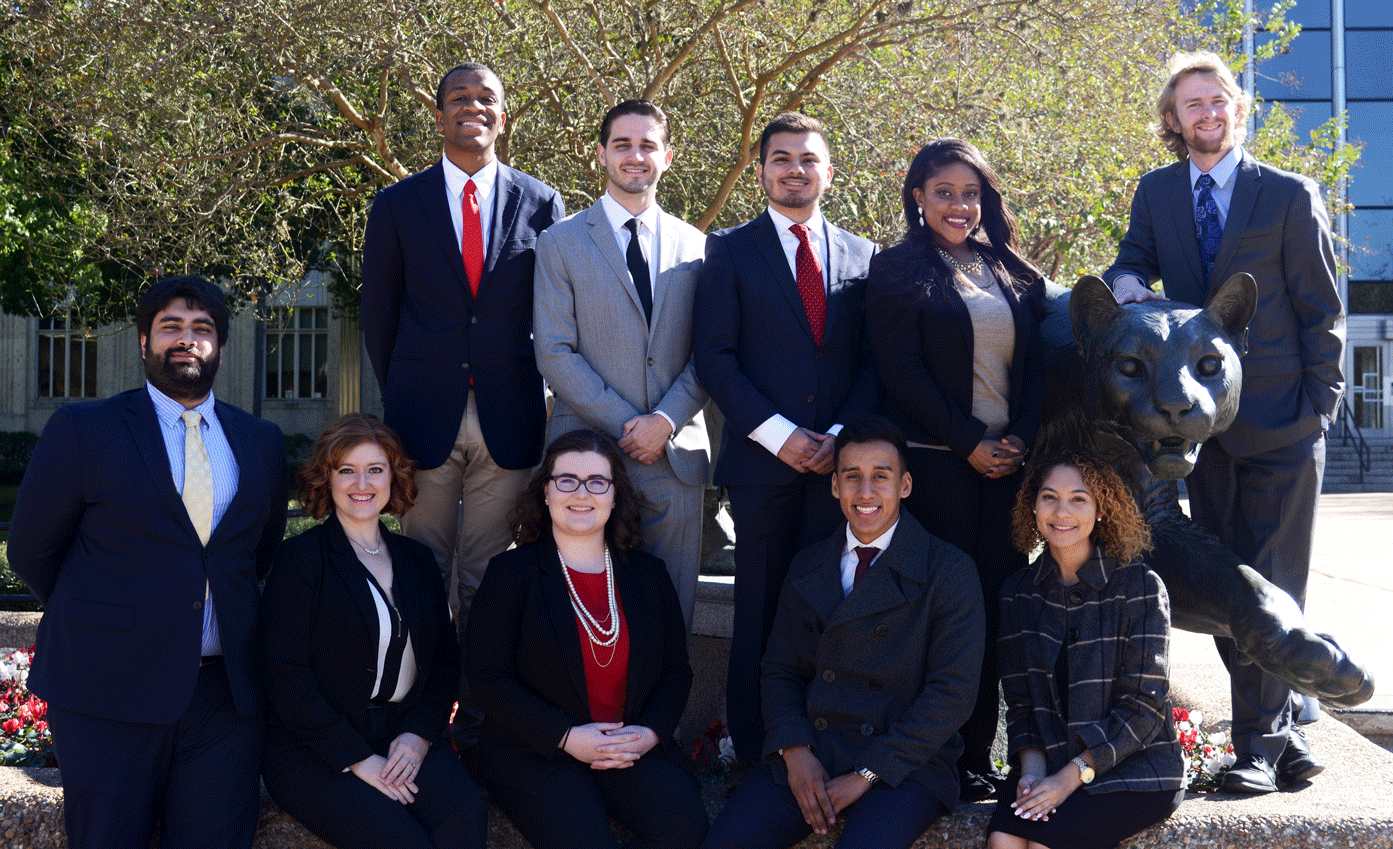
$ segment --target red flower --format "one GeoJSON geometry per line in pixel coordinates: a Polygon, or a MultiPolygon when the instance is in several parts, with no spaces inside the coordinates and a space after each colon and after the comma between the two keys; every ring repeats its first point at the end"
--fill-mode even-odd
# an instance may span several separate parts
{"type": "Polygon", "coordinates": [[[35,724],[35,730],[41,735],[47,734],[48,730],[48,725],[46,721],[42,720],[38,720],[35,724]]]}
{"type": "Polygon", "coordinates": [[[1177,707],[1173,709],[1173,721],[1176,722],[1189,721],[1189,714],[1187,709],[1177,707]]]}
{"type": "Polygon", "coordinates": [[[10,718],[0,725],[0,727],[6,734],[12,734],[16,732],[20,729],[21,725],[20,721],[14,718],[10,718]]]}

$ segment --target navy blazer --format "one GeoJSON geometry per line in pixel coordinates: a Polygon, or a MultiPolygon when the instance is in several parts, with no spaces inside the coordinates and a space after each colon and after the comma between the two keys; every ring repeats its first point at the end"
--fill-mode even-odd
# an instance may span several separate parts
{"type": "MultiPolygon", "coordinates": [[[[571,757],[558,747],[569,727],[591,722],[580,639],[555,543],[547,539],[506,551],[492,558],[470,610],[465,641],[465,666],[472,694],[486,714],[480,741],[480,767],[490,779],[536,794],[549,776],[571,757]]],[[[644,757],[657,755],[688,765],[673,737],[687,700],[692,680],[687,650],[687,628],[663,560],[634,549],[624,562],[614,561],[616,590],[629,633],[629,654],[624,721],[653,729],[660,743],[644,757]]]]}
{"type": "Polygon", "coordinates": [[[824,340],[816,345],[805,308],[768,211],[746,224],[709,235],[700,277],[693,319],[694,362],[698,379],[726,418],[713,481],[718,485],[782,485],[792,483],[799,474],[748,436],[775,413],[820,434],[858,414],[875,411],[879,402],[879,387],[866,335],[864,306],[866,274],[876,247],[872,242],[829,224],[829,284],[824,340]]]}
{"type": "Polygon", "coordinates": [[[52,705],[68,711],[117,721],[165,724],[179,719],[191,702],[199,670],[205,590],[211,590],[231,692],[238,713],[245,718],[261,710],[261,694],[255,670],[253,638],[259,595],[258,581],[269,570],[273,552],[283,534],[289,481],[280,429],[219,400],[215,412],[240,469],[235,495],[205,546],[200,541],[173,480],[166,447],[148,390],[143,386],[103,400],[65,406],[53,412],[36,447],[18,494],[8,549],[11,567],[45,606],[29,687],[52,705]]]}
{"type": "Polygon", "coordinates": [[[1345,312],[1336,287],[1334,250],[1328,215],[1314,181],[1257,161],[1245,151],[1238,167],[1231,204],[1210,279],[1204,281],[1193,217],[1194,206],[1188,158],[1143,175],[1133,200],[1128,230],[1114,264],[1103,275],[1109,286],[1126,273],[1150,283],[1162,279],[1167,298],[1203,307],[1212,291],[1236,272],[1248,272],[1257,282],[1257,307],[1248,331],[1249,350],[1242,358],[1243,387],[1237,419],[1215,439],[1232,456],[1250,456],[1293,444],[1321,429],[1320,415],[1332,417],[1344,388],[1343,363],[1345,312]]]}
{"type": "MultiPolygon", "coordinates": [[[[875,360],[885,394],[883,413],[903,430],[910,442],[946,446],[966,459],[985,435],[986,425],[972,415],[974,372],[974,338],[971,318],[957,286],[921,257],[922,247],[902,242],[872,259],[866,297],[867,324],[876,330],[871,336],[875,360]]],[[[1006,433],[1020,437],[1029,448],[1039,430],[1043,400],[1043,343],[1039,325],[1043,311],[1043,283],[1021,292],[1009,284],[1002,287],[1013,318],[1015,337],[1007,394],[1009,420],[1006,433]]]]}
{"type": "Polygon", "coordinates": [[[538,233],[565,215],[562,200],[555,190],[528,175],[499,163],[489,243],[477,299],[471,294],[451,217],[442,163],[438,163],[378,192],[369,216],[364,239],[361,316],[366,346],[384,401],[384,421],[400,435],[407,453],[425,470],[442,466],[453,449],[472,381],[482,435],[492,458],[504,469],[525,469],[538,464],[542,454],[546,412],[541,378],[535,363],[532,339],[534,248],[538,233]]]}
{"type": "MultiPolygon", "coordinates": [[[[267,760],[283,749],[303,744],[311,748],[335,769],[343,770],[375,753],[367,738],[367,715],[376,674],[379,623],[375,601],[367,582],[368,571],[357,557],[336,516],[331,514],[324,522],[281,544],[263,598],[260,644],[261,670],[268,698],[267,760]]],[[[434,745],[441,742],[455,697],[459,676],[458,646],[440,573],[433,554],[423,544],[381,528],[393,565],[393,600],[410,634],[419,676],[399,706],[397,733],[411,731],[434,745]]]]}

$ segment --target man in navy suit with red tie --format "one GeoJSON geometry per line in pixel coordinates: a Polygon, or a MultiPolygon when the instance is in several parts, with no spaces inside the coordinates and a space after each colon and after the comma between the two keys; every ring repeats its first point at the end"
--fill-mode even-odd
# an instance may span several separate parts
{"type": "Polygon", "coordinates": [[[539,233],[565,215],[562,200],[554,189],[497,161],[494,147],[507,118],[502,82],[487,66],[467,62],[445,73],[437,89],[435,119],[444,141],[441,161],[379,192],[365,230],[361,313],[368,353],[384,400],[384,417],[418,465],[418,501],[402,518],[402,532],[433,549],[448,586],[458,584],[454,599],[461,634],[473,594],[489,559],[509,546],[508,514],[542,452],[546,414],[542,381],[535,362],[532,339],[534,247],[539,233]]]}
{"type": "Polygon", "coordinates": [[[842,521],[838,502],[831,496],[832,438],[849,417],[876,410],[880,393],[864,329],[865,280],[874,244],[826,222],[818,204],[832,177],[829,145],[819,121],[793,112],[777,116],[762,132],[757,177],[769,200],[767,211],[744,225],[709,235],[694,312],[694,361],[698,379],[726,418],[713,481],[728,492],[735,526],[735,609],[727,693],[727,718],[739,759],[759,758],[763,731],[759,702],[760,660],[773,623],[781,584],[795,553],[827,535],[842,521]]]}

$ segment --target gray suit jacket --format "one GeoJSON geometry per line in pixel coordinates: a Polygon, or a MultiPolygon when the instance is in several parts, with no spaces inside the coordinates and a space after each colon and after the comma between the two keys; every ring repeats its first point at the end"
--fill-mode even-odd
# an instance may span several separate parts
{"type": "Polygon", "coordinates": [[[1132,274],[1150,283],[1161,278],[1168,298],[1202,307],[1211,291],[1233,274],[1246,271],[1257,280],[1258,304],[1249,331],[1249,350],[1242,359],[1243,389],[1237,420],[1217,441],[1233,456],[1250,456],[1293,444],[1320,429],[1320,415],[1333,416],[1344,387],[1342,371],[1345,313],[1336,288],[1333,246],[1328,216],[1316,185],[1311,179],[1255,161],[1245,150],[1241,160],[1220,246],[1209,281],[1204,280],[1195,229],[1188,159],[1143,175],[1134,198],[1129,226],[1115,262],[1103,275],[1111,286],[1119,275],[1132,274]]]}
{"type": "Polygon", "coordinates": [[[688,486],[704,485],[709,479],[709,445],[702,409],[709,398],[696,379],[692,362],[692,316],[696,285],[705,250],[705,237],[700,231],[675,217],[661,212],[657,235],[658,252],[652,323],[648,324],[627,267],[600,201],[550,227],[538,238],[534,288],[534,344],[538,367],[557,396],[548,438],[582,427],[590,427],[620,438],[624,422],[639,415],[663,411],[677,427],[666,452],[676,478],[688,486]]]}
{"type": "Polygon", "coordinates": [[[963,749],[958,729],[968,719],[975,701],[986,637],[982,594],[973,561],[959,549],[931,535],[903,509],[892,541],[849,595],[842,597],[840,560],[845,541],[844,524],[832,536],[801,551],[790,566],[763,663],[761,690],[766,731],[764,754],[780,784],[788,781],[779,749],[808,744],[833,778],[865,766],[894,788],[909,779],[928,787],[949,811],[958,804],[956,762],[963,749]]]}

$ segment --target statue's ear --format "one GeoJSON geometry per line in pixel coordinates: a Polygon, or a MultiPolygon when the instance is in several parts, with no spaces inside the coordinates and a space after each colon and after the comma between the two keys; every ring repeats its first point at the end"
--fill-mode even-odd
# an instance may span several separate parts
{"type": "Polygon", "coordinates": [[[1073,288],[1069,301],[1069,309],[1074,335],[1085,358],[1089,357],[1093,341],[1101,336],[1116,320],[1121,313],[1121,308],[1112,292],[1100,278],[1089,274],[1080,278],[1073,288]]]}
{"type": "Polygon", "coordinates": [[[1233,275],[1211,294],[1204,307],[1205,313],[1224,329],[1241,355],[1247,351],[1247,329],[1255,313],[1256,301],[1256,281],[1250,274],[1241,272],[1233,275]]]}

